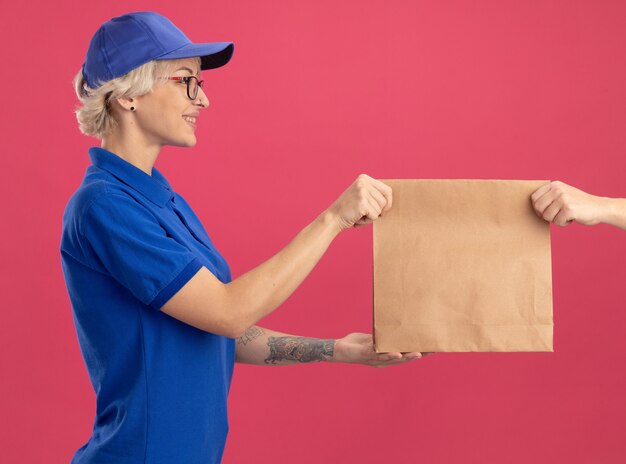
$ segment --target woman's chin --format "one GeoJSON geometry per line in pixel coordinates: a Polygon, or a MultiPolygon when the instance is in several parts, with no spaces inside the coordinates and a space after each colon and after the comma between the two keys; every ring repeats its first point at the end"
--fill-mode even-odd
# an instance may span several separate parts
{"type": "Polygon", "coordinates": [[[193,147],[196,145],[197,141],[195,135],[191,135],[182,140],[180,140],[170,144],[170,145],[180,147],[193,147]]]}

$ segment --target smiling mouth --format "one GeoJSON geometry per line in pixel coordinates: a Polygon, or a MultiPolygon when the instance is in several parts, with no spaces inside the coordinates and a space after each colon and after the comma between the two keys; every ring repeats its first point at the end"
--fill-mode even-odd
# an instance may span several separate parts
{"type": "Polygon", "coordinates": [[[196,119],[198,118],[191,116],[183,116],[183,119],[194,128],[196,128],[196,119]]]}

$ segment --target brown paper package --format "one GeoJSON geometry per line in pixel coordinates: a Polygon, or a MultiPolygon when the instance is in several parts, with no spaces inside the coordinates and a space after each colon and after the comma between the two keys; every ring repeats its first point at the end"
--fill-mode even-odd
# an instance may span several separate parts
{"type": "Polygon", "coordinates": [[[550,225],[534,213],[530,197],[533,192],[548,181],[383,179],[393,190],[393,207],[374,223],[374,336],[376,352],[482,352],[553,351],[553,328],[550,237],[550,225]]]}

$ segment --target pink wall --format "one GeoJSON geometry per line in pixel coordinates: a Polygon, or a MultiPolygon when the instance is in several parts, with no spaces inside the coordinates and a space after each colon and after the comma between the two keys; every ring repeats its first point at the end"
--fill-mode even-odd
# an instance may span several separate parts
{"type": "MultiPolygon", "coordinates": [[[[194,41],[235,41],[235,56],[227,67],[204,74],[211,107],[200,121],[195,149],[165,149],[156,165],[192,206],[230,264],[234,278],[270,257],[333,201],[362,172],[380,178],[559,179],[601,196],[625,196],[626,148],[626,3],[619,1],[304,1],[170,2],[140,1],[74,2],[0,2],[2,81],[0,187],[7,202],[1,232],[4,307],[1,328],[0,461],[11,463],[65,463],[90,435],[96,405],[75,333],[58,252],[63,208],[88,166],[87,148],[98,141],[80,135],[72,111],[76,103],[70,81],[81,65],[91,35],[104,20],[127,11],[152,9],[170,17],[194,41]]],[[[441,354],[383,371],[359,366],[315,365],[280,368],[237,366],[230,401],[230,433],[224,463],[397,463],[486,463],[617,462],[625,456],[626,326],[626,233],[606,226],[571,226],[552,233],[555,335],[555,353],[441,354]]],[[[290,333],[331,338],[371,329],[372,227],[344,232],[298,291],[262,325],[290,333]]]]}

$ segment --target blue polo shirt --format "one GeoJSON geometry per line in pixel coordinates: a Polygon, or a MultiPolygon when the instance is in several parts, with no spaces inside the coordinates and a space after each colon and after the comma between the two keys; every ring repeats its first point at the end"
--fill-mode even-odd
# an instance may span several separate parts
{"type": "Polygon", "coordinates": [[[92,436],[75,454],[72,463],[123,463],[204,464],[220,462],[227,434],[227,397],[234,365],[235,347],[233,339],[199,330],[161,312],[160,308],[204,266],[224,283],[231,282],[230,269],[187,202],[173,190],[163,175],[154,167],[151,176],[111,152],[93,146],[88,152],[92,165],[87,168],[82,184],[69,200],[64,213],[60,248],[62,265],[81,351],[96,395],[96,414],[92,436]]]}

